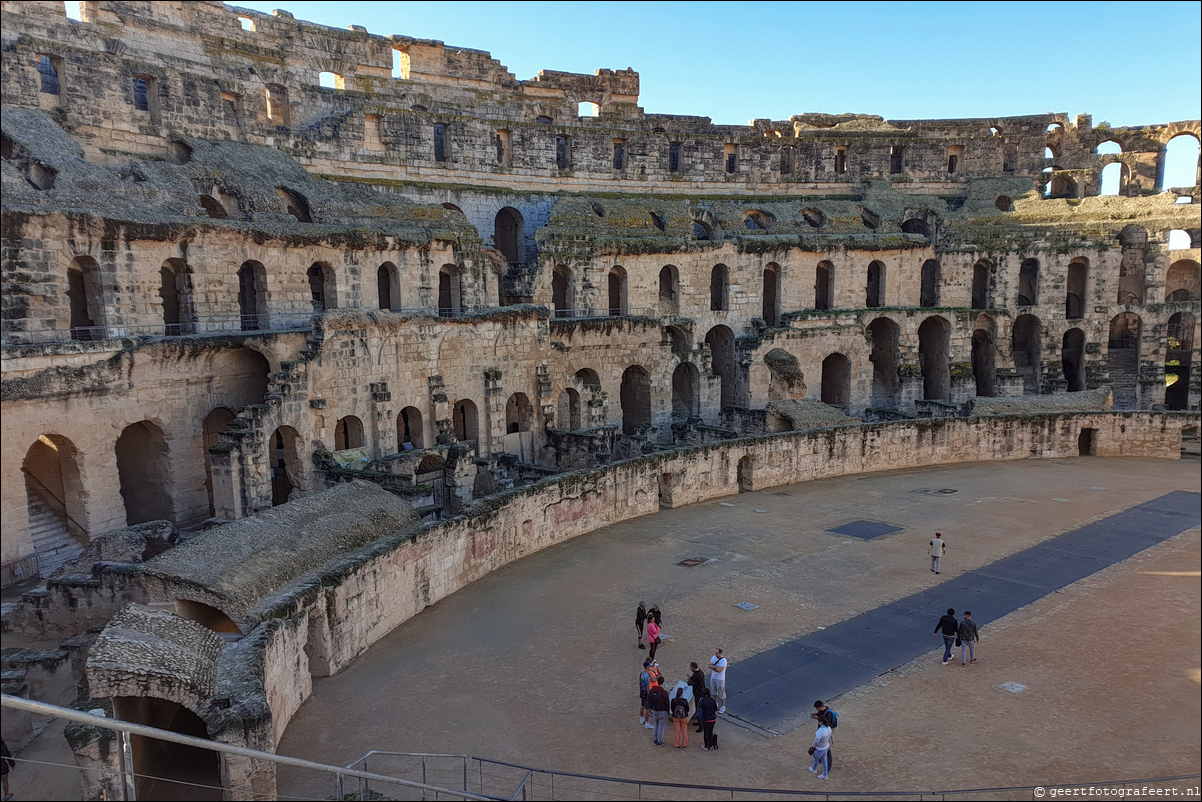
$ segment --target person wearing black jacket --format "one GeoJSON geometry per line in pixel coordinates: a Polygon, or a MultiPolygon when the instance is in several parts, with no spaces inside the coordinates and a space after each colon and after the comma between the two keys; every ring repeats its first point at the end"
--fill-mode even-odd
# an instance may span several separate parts
{"type": "Polygon", "coordinates": [[[648,614],[645,606],[645,602],[640,601],[636,612],[635,623],[638,639],[638,649],[645,649],[643,642],[644,625],[648,617],[648,614]]]}
{"type": "Polygon", "coordinates": [[[2,777],[2,782],[3,800],[7,801],[12,799],[13,795],[10,791],[9,782],[9,774],[16,764],[5,742],[0,738],[0,777],[2,777]]]}
{"type": "Polygon", "coordinates": [[[716,700],[705,690],[703,697],[697,702],[698,715],[703,727],[704,735],[703,750],[717,749],[717,741],[714,729],[716,723],[718,707],[716,700]]]}
{"type": "MultiPolygon", "coordinates": [[[[691,675],[686,683],[691,687],[693,700],[695,704],[702,698],[703,692],[707,690],[707,686],[704,673],[699,667],[698,662],[690,662],[691,675]]],[[[700,719],[697,719],[697,729],[694,731],[701,734],[702,730],[700,719]]]]}
{"type": "Polygon", "coordinates": [[[941,617],[934,632],[936,636],[942,634],[945,646],[945,650],[942,662],[944,666],[948,665],[951,659],[953,647],[958,633],[959,623],[955,617],[955,610],[952,608],[948,608],[947,613],[941,617]]]}
{"type": "Polygon", "coordinates": [[[669,717],[670,699],[668,692],[662,686],[662,678],[655,677],[647,698],[647,708],[651,710],[654,724],[653,739],[656,746],[663,746],[665,732],[669,717]]]}

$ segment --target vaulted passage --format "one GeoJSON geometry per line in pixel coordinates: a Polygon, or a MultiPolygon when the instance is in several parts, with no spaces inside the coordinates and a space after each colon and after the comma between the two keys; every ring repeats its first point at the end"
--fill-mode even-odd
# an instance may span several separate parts
{"type": "Polygon", "coordinates": [[[971,361],[975,384],[975,396],[992,397],[996,395],[995,385],[996,375],[996,325],[988,315],[982,315],[978,319],[972,335],[971,348],[971,361]]]}
{"type": "Polygon", "coordinates": [[[627,277],[626,272],[621,266],[616,266],[609,271],[608,278],[609,316],[621,316],[627,314],[627,277]]]}
{"type": "Polygon", "coordinates": [[[710,311],[729,311],[729,270],[726,265],[718,264],[711,269],[710,290],[710,311]]]}
{"type": "Polygon", "coordinates": [[[202,438],[203,460],[205,468],[205,487],[208,498],[209,510],[209,516],[216,515],[214,500],[213,482],[210,449],[220,443],[220,434],[225,431],[236,416],[232,410],[223,407],[219,407],[214,409],[207,415],[202,424],[202,438]]]}
{"type": "Polygon", "coordinates": [[[737,405],[737,390],[738,368],[735,356],[733,332],[727,326],[716,326],[707,333],[705,340],[711,351],[711,369],[713,374],[721,378],[721,405],[724,407],[737,405]]]}
{"type": "Polygon", "coordinates": [[[924,400],[935,400],[950,401],[951,395],[949,353],[950,324],[944,318],[936,316],[925,319],[919,328],[919,354],[923,380],[924,400]]]}
{"type": "Polygon", "coordinates": [[[659,274],[658,287],[659,314],[664,315],[675,315],[679,313],[679,274],[676,267],[672,265],[667,265],[662,268],[659,274]]]}
{"type": "Polygon", "coordinates": [[[698,397],[699,393],[699,373],[695,365],[687,362],[683,362],[675,368],[672,378],[672,418],[680,420],[686,420],[697,415],[699,411],[698,397]]]}
{"type": "Polygon", "coordinates": [[[579,392],[573,388],[567,388],[559,394],[556,422],[559,428],[574,431],[581,428],[581,406],[579,392]]]}
{"type": "Polygon", "coordinates": [[[160,288],[159,293],[161,301],[165,336],[175,336],[196,333],[196,312],[192,281],[192,271],[182,259],[169,259],[164,262],[160,272],[160,288]]]}
{"type": "Polygon", "coordinates": [[[821,402],[846,409],[850,408],[851,388],[851,364],[849,358],[837,352],[828,356],[823,360],[821,378],[821,402]]]}
{"type": "Polygon", "coordinates": [[[556,317],[570,317],[574,308],[569,269],[561,265],[555,267],[553,271],[552,282],[553,310],[556,317]]]}
{"type": "Polygon", "coordinates": [[[462,312],[462,292],[460,270],[455,264],[445,264],[440,268],[439,275],[438,305],[440,317],[458,317],[462,312]]]}
{"type": "Polygon", "coordinates": [[[64,561],[75,556],[89,539],[83,502],[84,494],[77,453],[74,444],[66,438],[52,434],[40,436],[29,448],[22,464],[25,485],[30,537],[38,560],[38,570],[41,576],[46,577],[64,561]]]}
{"type": "Polygon", "coordinates": [[[1037,304],[1038,300],[1039,273],[1040,267],[1038,260],[1032,259],[1026,259],[1021,263],[1016,302],[1016,306],[1033,306],[1037,304]]]}
{"type": "Polygon", "coordinates": [[[778,325],[780,310],[779,302],[781,279],[781,272],[779,266],[775,264],[768,264],[763,272],[762,316],[768,326],[773,327],[778,325]]]}
{"type": "MultiPolygon", "coordinates": [[[[168,800],[222,800],[220,767],[218,753],[199,747],[177,744],[132,734],[131,739],[136,798],[141,799],[168,800]]],[[[114,714],[122,720],[207,740],[209,735],[203,720],[192,711],[172,701],[150,696],[114,697],[114,714]]]]}
{"type": "Polygon", "coordinates": [[[871,353],[869,358],[873,365],[872,407],[892,408],[897,406],[897,395],[899,383],[898,369],[899,353],[899,327],[895,322],[887,318],[878,318],[869,323],[868,330],[872,345],[871,353]]]}
{"type": "Polygon", "coordinates": [[[240,316],[240,327],[244,332],[268,329],[267,311],[266,272],[261,262],[247,261],[238,269],[238,301],[240,316]]]}
{"type": "Polygon", "coordinates": [[[1114,395],[1114,406],[1119,409],[1134,409],[1138,407],[1139,399],[1139,382],[1142,326],[1142,319],[1134,313],[1120,313],[1111,320],[1108,339],[1107,356],[1109,376],[1114,395]]]}
{"type": "Polygon", "coordinates": [[[1014,322],[1012,332],[1012,355],[1016,371],[1023,381],[1025,395],[1039,394],[1041,386],[1041,323],[1034,315],[1021,315],[1014,322]]]}
{"type": "Polygon", "coordinates": [[[940,297],[941,266],[937,260],[927,260],[923,265],[921,271],[920,306],[925,307],[939,307],[940,297]]]}
{"type": "Polygon", "coordinates": [[[833,265],[829,262],[823,261],[816,267],[814,291],[814,309],[819,310],[828,310],[833,307],[834,285],[833,275],[834,271],[833,265]]]}
{"type": "Polygon", "coordinates": [[[1084,317],[1085,309],[1089,266],[1087,260],[1083,258],[1076,258],[1069,264],[1066,286],[1065,315],[1067,320],[1077,320],[1084,317]]]}
{"type": "Polygon", "coordinates": [[[120,492],[124,502],[127,526],[157,520],[175,521],[175,514],[169,489],[170,471],[168,448],[163,432],[156,424],[144,420],[126,427],[117,439],[115,453],[120,485],[120,492]]]}
{"type": "Polygon", "coordinates": [[[410,406],[402,409],[397,419],[397,441],[401,450],[410,450],[424,448],[424,436],[421,412],[415,407],[410,406]]]}
{"type": "Polygon", "coordinates": [[[401,309],[401,298],[398,268],[391,262],[385,262],[377,268],[377,309],[396,311],[401,309]]]}
{"type": "Polygon", "coordinates": [[[335,428],[335,450],[339,451],[364,447],[364,431],[362,422],[357,416],[346,416],[338,421],[335,428]]]}
{"type": "Polygon", "coordinates": [[[973,275],[971,291],[971,308],[975,310],[982,310],[987,308],[990,265],[983,261],[978,261],[973,268],[973,275]]]}
{"type": "Polygon", "coordinates": [[[472,401],[464,399],[457,402],[454,408],[453,421],[456,437],[460,442],[476,444],[479,436],[478,431],[479,424],[477,407],[472,401]]]}
{"type": "Polygon", "coordinates": [[[1073,328],[1064,333],[1062,344],[1062,369],[1068,392],[1077,392],[1086,389],[1085,376],[1085,334],[1080,328],[1073,328]]]}
{"type": "Polygon", "coordinates": [[[866,308],[877,308],[884,305],[886,267],[881,261],[872,261],[867,268],[866,293],[866,308]]]}
{"type": "Polygon", "coordinates": [[[1165,369],[1166,380],[1165,405],[1169,410],[1181,410],[1190,409],[1189,396],[1191,380],[1193,340],[1196,318],[1188,312],[1178,312],[1171,316],[1168,323],[1165,369]]]}
{"type": "Polygon", "coordinates": [[[509,434],[532,431],[534,427],[535,411],[526,394],[518,392],[511,395],[507,402],[506,409],[506,432],[509,434]]]}
{"type": "Polygon", "coordinates": [[[87,256],[79,256],[72,261],[67,273],[67,293],[70,308],[69,325],[72,339],[86,341],[103,339],[105,335],[103,294],[99,267],[95,260],[87,256]]]}
{"type": "Polygon", "coordinates": [[[522,215],[512,207],[505,207],[498,212],[495,218],[495,227],[494,240],[496,247],[502,254],[507,262],[514,263],[521,262],[524,236],[524,221],[522,215]]]}
{"type": "Polygon", "coordinates": [[[301,480],[300,473],[301,465],[298,451],[299,436],[295,429],[289,426],[281,426],[274,431],[268,443],[268,453],[272,484],[272,506],[278,506],[290,500],[294,491],[299,488],[301,480]]]}
{"type": "Polygon", "coordinates": [[[327,263],[318,262],[311,265],[307,273],[313,310],[318,313],[337,307],[337,288],[335,272],[327,263]]]}
{"type": "Polygon", "coordinates": [[[624,371],[620,391],[620,400],[622,412],[622,429],[624,435],[632,435],[650,426],[651,422],[651,382],[649,373],[639,365],[629,367],[624,371]]]}

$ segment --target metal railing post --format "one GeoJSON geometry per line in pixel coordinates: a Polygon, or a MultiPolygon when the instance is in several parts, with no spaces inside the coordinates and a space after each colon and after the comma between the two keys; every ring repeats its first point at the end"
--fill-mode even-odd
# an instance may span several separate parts
{"type": "Polygon", "coordinates": [[[122,731],[120,735],[121,739],[121,766],[123,793],[123,799],[127,802],[136,802],[136,790],[131,738],[129,733],[122,731]]]}
{"type": "Polygon", "coordinates": [[[336,787],[336,800],[344,800],[345,796],[343,784],[343,776],[339,773],[335,775],[336,787]]]}
{"type": "Polygon", "coordinates": [[[466,756],[464,756],[463,761],[463,790],[466,792],[468,789],[468,761],[466,756]]]}

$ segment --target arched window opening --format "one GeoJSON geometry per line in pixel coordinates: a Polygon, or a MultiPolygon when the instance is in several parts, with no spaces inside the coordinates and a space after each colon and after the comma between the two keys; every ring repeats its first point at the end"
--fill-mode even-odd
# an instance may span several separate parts
{"type": "Polygon", "coordinates": [[[615,266],[608,273],[608,315],[613,316],[623,316],[628,313],[627,298],[627,273],[621,266],[615,266]]]}
{"type": "Polygon", "coordinates": [[[1167,342],[1165,368],[1166,389],[1165,396],[1165,406],[1171,410],[1189,410],[1189,391],[1191,380],[1193,341],[1196,322],[1194,316],[1187,312],[1177,312],[1170,317],[1167,330],[1167,342]]]}
{"type": "Polygon", "coordinates": [[[927,318],[919,327],[919,357],[923,380],[924,400],[950,401],[951,397],[949,354],[950,324],[944,318],[936,316],[927,318]]]}
{"type": "Polygon", "coordinates": [[[67,294],[70,306],[70,330],[72,339],[84,341],[98,340],[105,338],[103,294],[99,266],[95,260],[87,256],[80,256],[73,259],[67,271],[68,285],[67,294]]]}
{"type": "Polygon", "coordinates": [[[202,423],[202,438],[203,460],[205,471],[205,487],[208,498],[210,518],[216,514],[214,495],[210,449],[221,442],[220,435],[228,429],[229,425],[236,417],[234,412],[227,408],[219,407],[214,409],[207,415],[202,423]]]}
{"type": "Polygon", "coordinates": [[[274,431],[268,443],[272,488],[272,506],[278,506],[289,501],[301,482],[300,471],[301,463],[299,455],[299,435],[295,429],[289,426],[281,426],[274,431]]]}
{"type": "Polygon", "coordinates": [[[270,123],[279,126],[285,126],[289,124],[288,94],[286,88],[278,84],[267,84],[266,89],[267,117],[270,123]]]}
{"type": "Polygon", "coordinates": [[[582,427],[580,397],[578,391],[573,388],[568,388],[559,394],[557,409],[557,420],[559,428],[571,431],[578,430],[582,427]]]}
{"type": "Polygon", "coordinates": [[[676,267],[672,265],[666,265],[660,270],[658,283],[659,289],[658,297],[659,303],[659,314],[664,315],[679,315],[679,275],[676,267]]]}
{"type": "Polygon", "coordinates": [[[1067,386],[1068,392],[1078,392],[1085,389],[1085,334],[1080,328],[1072,328],[1065,332],[1062,341],[1061,357],[1062,361],[1062,370],[1067,386]]]}
{"type": "Polygon", "coordinates": [[[241,634],[241,630],[237,625],[228,615],[217,608],[203,603],[185,599],[176,599],[175,604],[175,613],[182,618],[198,623],[216,633],[232,633],[241,634]]]}
{"type": "Polygon", "coordinates": [[[1166,245],[1169,250],[1183,250],[1193,248],[1193,242],[1190,235],[1187,231],[1180,229],[1175,229],[1170,231],[1166,237],[1166,245]]]}
{"type": "Polygon", "coordinates": [[[337,295],[335,271],[327,264],[319,262],[312,264],[307,272],[313,310],[318,314],[328,309],[337,308],[337,295]]]}
{"type": "Polygon", "coordinates": [[[941,270],[940,263],[935,260],[926,260],[922,266],[921,270],[920,307],[938,307],[940,300],[940,284],[941,270]]]}
{"type": "Polygon", "coordinates": [[[770,328],[779,325],[780,307],[781,271],[776,263],[769,263],[763,271],[762,298],[762,315],[765,322],[770,328]]]}
{"type": "Polygon", "coordinates": [[[982,260],[974,264],[971,294],[971,308],[975,310],[982,310],[988,308],[989,264],[982,260]]]}
{"type": "Polygon", "coordinates": [[[1113,196],[1126,195],[1127,191],[1130,173],[1129,168],[1121,162],[1116,161],[1108,164],[1100,171],[1099,194],[1103,196],[1113,196]]]}
{"type": "Polygon", "coordinates": [[[1039,271],[1040,267],[1038,260],[1034,259],[1026,259],[1021,263],[1019,277],[1017,301],[1017,306],[1023,307],[1036,305],[1038,298],[1039,271]]]}
{"type": "Polygon", "coordinates": [[[89,539],[83,502],[85,495],[80,473],[77,449],[67,438],[52,434],[39,436],[27,451],[22,466],[25,483],[29,530],[38,533],[32,538],[40,575],[46,577],[65,561],[76,556],[89,539]]]}
{"type": "Polygon", "coordinates": [[[453,421],[456,438],[459,442],[477,445],[479,436],[479,429],[478,410],[474,402],[465,399],[458,401],[455,405],[453,413],[453,421]]]}
{"type": "Polygon", "coordinates": [[[690,335],[684,328],[677,326],[668,326],[665,330],[669,339],[671,352],[675,354],[687,353],[693,350],[690,335]]]}
{"type": "Polygon", "coordinates": [[[866,308],[878,308],[884,305],[886,268],[881,261],[873,261],[868,265],[866,287],[866,308]]]}
{"type": "Polygon", "coordinates": [[[911,218],[902,223],[902,233],[919,235],[930,238],[930,232],[927,223],[923,220],[916,218],[911,218]]]}
{"type": "Polygon", "coordinates": [[[821,402],[849,411],[851,396],[851,362],[844,354],[834,353],[824,359],[822,365],[821,392],[821,402]]]}
{"type": "Polygon", "coordinates": [[[228,219],[229,215],[227,209],[221,204],[219,200],[209,195],[199,195],[199,200],[207,215],[213,219],[228,219]]]}
{"type": "Polygon", "coordinates": [[[1033,315],[1021,315],[1014,321],[1012,331],[1012,355],[1016,371],[1023,381],[1025,395],[1039,395],[1041,388],[1041,353],[1042,349],[1041,324],[1038,318],[1033,315]]]}
{"type": "Polygon", "coordinates": [[[562,318],[572,317],[574,306],[574,297],[569,269],[563,265],[558,265],[553,269],[552,283],[553,309],[555,317],[562,318]]]}
{"type": "Polygon", "coordinates": [[[452,264],[445,264],[439,270],[439,287],[438,294],[439,316],[446,318],[459,316],[463,313],[461,276],[459,268],[452,264]]]}
{"type": "Polygon", "coordinates": [[[345,88],[345,82],[342,75],[334,72],[324,71],[319,74],[319,84],[322,88],[344,90],[345,88]]]}
{"type": "Polygon", "coordinates": [[[826,216],[819,210],[810,208],[804,210],[800,213],[806,224],[813,228],[821,228],[826,224],[827,220],[826,216]]]}
{"type": "Polygon", "coordinates": [[[495,218],[495,228],[494,239],[495,245],[509,263],[516,263],[522,261],[524,235],[524,221],[521,214],[512,207],[505,207],[498,212],[495,218]]]}
{"type": "Polygon", "coordinates": [[[1198,301],[1200,294],[1200,264],[1192,260],[1184,259],[1173,263],[1166,273],[1165,286],[1166,302],[1183,302],[1198,301]]]}
{"type": "Polygon", "coordinates": [[[121,495],[124,502],[127,526],[150,521],[162,520],[175,521],[175,514],[170,492],[166,484],[170,475],[167,444],[162,430],[154,423],[144,420],[126,427],[117,439],[115,453],[121,495]]]}
{"type": "Polygon", "coordinates": [[[867,326],[872,348],[869,359],[873,366],[872,407],[896,408],[899,385],[898,365],[899,361],[899,343],[900,333],[899,326],[893,321],[887,318],[876,318],[867,326]]]}
{"type": "Polygon", "coordinates": [[[535,411],[526,394],[518,392],[510,396],[506,405],[506,430],[507,434],[532,431],[534,427],[535,411]]]}
{"type": "Polygon", "coordinates": [[[972,334],[971,354],[972,366],[975,383],[975,395],[983,397],[995,397],[996,364],[995,325],[987,316],[982,316],[972,334]],[[987,326],[981,326],[981,322],[987,322],[987,326]]]}
{"type": "Polygon", "coordinates": [[[1110,382],[1114,395],[1114,407],[1121,409],[1134,409],[1138,405],[1142,320],[1138,315],[1129,312],[1118,314],[1111,320],[1108,339],[1107,359],[1110,382]]]}
{"type": "Polygon", "coordinates": [[[1148,236],[1145,229],[1137,225],[1129,225],[1122,230],[1118,236],[1121,247],[1121,258],[1119,276],[1118,304],[1123,305],[1131,304],[1141,305],[1145,302],[1148,236]]]}
{"type": "Polygon", "coordinates": [[[712,267],[710,286],[710,311],[729,311],[729,269],[723,264],[719,264],[712,267]]]}
{"type": "Polygon", "coordinates": [[[294,217],[298,222],[307,223],[313,223],[309,202],[302,194],[283,187],[276,187],[277,195],[285,204],[288,213],[294,217]]]}
{"type": "Polygon", "coordinates": [[[167,259],[161,268],[159,296],[161,297],[165,336],[176,336],[195,333],[196,311],[194,305],[191,269],[181,259],[167,259]]]}
{"type": "Polygon", "coordinates": [[[688,362],[682,362],[675,369],[672,376],[672,417],[676,420],[685,421],[699,415],[699,374],[695,365],[688,362]]]}
{"type": "Polygon", "coordinates": [[[579,369],[575,374],[576,378],[582,382],[588,389],[595,391],[601,390],[601,383],[598,375],[596,371],[588,368],[579,369]]]}
{"type": "Polygon", "coordinates": [[[651,382],[649,373],[641,366],[633,365],[624,370],[620,391],[620,398],[622,413],[622,429],[624,435],[633,435],[647,429],[651,423],[651,382]]]}
{"type": "Polygon", "coordinates": [[[238,273],[239,294],[238,298],[242,331],[252,331],[268,329],[266,298],[266,271],[262,264],[255,261],[247,261],[240,266],[238,273]]]}
{"type": "Polygon", "coordinates": [[[1158,189],[1163,190],[1169,188],[1186,188],[1195,186],[1199,183],[1200,167],[1199,139],[1194,134],[1181,134],[1170,139],[1165,148],[1161,168],[1161,179],[1158,183],[1158,189]]]}
{"type": "Polygon", "coordinates": [[[712,239],[712,229],[709,224],[698,220],[693,220],[693,236],[695,240],[702,241],[708,241],[712,239]]]}
{"type": "Polygon", "coordinates": [[[397,439],[401,450],[411,450],[424,448],[424,436],[421,412],[415,407],[410,406],[402,409],[397,419],[397,439]]]}
{"type": "Polygon", "coordinates": [[[832,263],[823,260],[817,265],[815,275],[815,298],[814,309],[819,310],[830,310],[833,306],[833,298],[834,294],[833,277],[834,268],[832,263]]]}
{"type": "Polygon", "coordinates": [[[1066,285],[1065,315],[1067,320],[1076,320],[1084,317],[1087,292],[1088,271],[1089,267],[1088,262],[1085,258],[1076,258],[1069,263],[1066,285]]]}
{"type": "Polygon", "coordinates": [[[358,417],[352,415],[339,419],[335,428],[335,450],[340,451],[365,447],[363,423],[358,417]]]}
{"type": "Polygon", "coordinates": [[[377,270],[377,295],[378,309],[383,310],[399,311],[402,307],[401,302],[399,280],[399,271],[393,262],[383,262],[377,270]]]}
{"type": "Polygon", "coordinates": [[[735,406],[738,402],[737,395],[738,365],[735,354],[734,334],[727,326],[715,326],[706,334],[705,343],[709,346],[711,354],[711,373],[721,379],[721,407],[735,406]]]}
{"type": "Polygon", "coordinates": [[[751,210],[744,213],[744,220],[745,228],[749,230],[760,230],[767,231],[775,222],[775,217],[770,213],[760,210],[751,210]]]}

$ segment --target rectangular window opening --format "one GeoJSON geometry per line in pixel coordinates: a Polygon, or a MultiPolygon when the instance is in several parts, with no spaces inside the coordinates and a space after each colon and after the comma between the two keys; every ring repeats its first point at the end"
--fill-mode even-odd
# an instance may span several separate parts
{"type": "Polygon", "coordinates": [[[556,162],[558,170],[565,170],[569,169],[571,162],[571,158],[570,137],[560,135],[556,137],[556,162]]]}
{"type": "Polygon", "coordinates": [[[904,166],[904,147],[900,146],[895,146],[891,148],[890,161],[890,174],[902,174],[904,166]]]}
{"type": "Polygon", "coordinates": [[[496,134],[497,156],[497,161],[500,166],[512,166],[512,133],[508,130],[498,130],[496,134]]]}
{"type": "Polygon", "coordinates": [[[626,160],[625,151],[625,140],[613,140],[613,147],[612,158],[613,169],[618,170],[624,169],[626,160]]]}
{"type": "Polygon", "coordinates": [[[781,150],[781,162],[780,173],[783,175],[792,175],[794,168],[794,154],[795,152],[793,147],[783,147],[781,150]]]}
{"type": "Polygon", "coordinates": [[[668,156],[669,168],[669,173],[678,173],[680,170],[680,143],[670,143],[668,156]]]}
{"type": "Polygon", "coordinates": [[[40,93],[54,95],[61,95],[61,75],[62,61],[59,57],[47,54],[39,54],[38,69],[40,77],[40,93]]]}
{"type": "Polygon", "coordinates": [[[448,159],[446,157],[445,134],[445,126],[441,125],[434,125],[434,157],[436,162],[444,162],[448,159]]]}
{"type": "Polygon", "coordinates": [[[724,169],[727,174],[734,174],[737,169],[737,145],[724,145],[724,169]]]}
{"type": "Polygon", "coordinates": [[[847,170],[847,148],[837,148],[835,156],[834,167],[836,173],[845,173],[847,170]]]}
{"type": "Polygon", "coordinates": [[[223,117],[226,124],[235,125],[240,124],[241,116],[241,96],[235,93],[223,92],[221,94],[223,117]]]}

